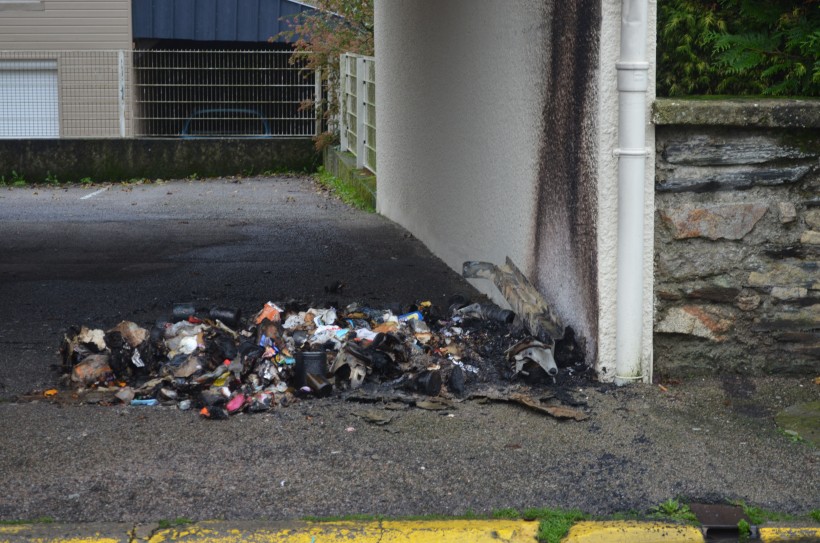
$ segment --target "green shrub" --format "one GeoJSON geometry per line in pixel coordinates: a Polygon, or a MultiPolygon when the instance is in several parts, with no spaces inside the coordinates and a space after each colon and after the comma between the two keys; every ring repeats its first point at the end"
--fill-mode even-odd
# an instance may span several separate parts
{"type": "Polygon", "coordinates": [[[785,96],[789,95],[820,96],[820,0],[659,0],[658,8],[657,93],[662,96],[674,96],[704,94],[724,94],[785,96]]]}

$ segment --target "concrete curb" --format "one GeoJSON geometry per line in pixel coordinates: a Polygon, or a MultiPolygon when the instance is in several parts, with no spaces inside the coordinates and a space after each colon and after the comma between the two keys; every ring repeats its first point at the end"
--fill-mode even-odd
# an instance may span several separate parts
{"type": "Polygon", "coordinates": [[[759,534],[760,540],[766,543],[795,542],[800,541],[811,541],[816,542],[820,541],[820,527],[813,526],[811,527],[786,527],[782,526],[770,527],[763,526],[759,528],[759,534]]]}
{"type": "MultiPolygon", "coordinates": [[[[55,523],[8,525],[0,525],[0,543],[228,543],[236,541],[259,543],[321,543],[346,541],[392,543],[454,543],[467,541],[479,543],[531,543],[537,541],[538,522],[519,520],[392,520],[311,522],[307,521],[206,521],[164,529],[157,525],[138,525],[119,523],[61,524],[55,523]]],[[[633,543],[701,543],[705,542],[700,527],[659,522],[631,521],[581,521],[573,526],[562,543],[628,542],[633,543]]],[[[769,543],[804,541],[820,541],[820,527],[778,527],[760,527],[760,540],[769,543]]]]}
{"type": "Polygon", "coordinates": [[[650,543],[655,542],[676,543],[703,543],[705,539],[699,527],[691,525],[685,525],[661,522],[627,521],[584,521],[574,524],[562,542],[567,543],[628,543],[650,543]]]}

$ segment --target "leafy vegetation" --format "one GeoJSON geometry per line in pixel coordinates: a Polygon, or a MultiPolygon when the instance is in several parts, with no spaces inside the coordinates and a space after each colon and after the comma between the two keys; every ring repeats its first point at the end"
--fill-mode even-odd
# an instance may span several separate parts
{"type": "Polygon", "coordinates": [[[747,505],[744,501],[731,501],[732,504],[741,507],[744,513],[749,518],[751,525],[759,525],[766,522],[775,521],[773,522],[794,520],[798,517],[790,514],[767,510],[759,507],[747,505]]]}
{"type": "Polygon", "coordinates": [[[778,429],[778,432],[786,438],[793,443],[807,443],[805,439],[797,432],[793,430],[782,429],[778,429]]]}
{"type": "Polygon", "coordinates": [[[14,187],[22,187],[27,185],[27,182],[24,176],[20,174],[13,169],[10,176],[8,180],[5,175],[0,176],[0,186],[5,186],[10,185],[14,187]]]}
{"type": "MultiPolygon", "coordinates": [[[[345,53],[355,53],[365,55],[374,55],[374,0],[316,0],[311,4],[317,9],[303,12],[295,16],[289,21],[290,29],[273,38],[282,38],[292,44],[295,50],[291,59],[291,63],[303,63],[306,73],[312,74],[318,69],[326,89],[338,89],[340,70],[340,54],[345,53]]],[[[338,96],[336,91],[328,91],[320,104],[325,119],[329,121],[337,117],[339,110],[338,96]]],[[[331,129],[315,137],[316,148],[320,150],[335,141],[335,136],[331,129]]],[[[314,104],[309,100],[302,104],[304,109],[312,108],[314,104]]]]}
{"type": "Polygon", "coordinates": [[[739,542],[745,542],[750,540],[751,534],[751,527],[749,523],[742,519],[737,523],[738,531],[738,538],[739,542]]]}
{"type": "Polygon", "coordinates": [[[697,518],[692,512],[687,504],[681,502],[677,499],[670,499],[654,507],[650,511],[650,518],[667,519],[684,522],[697,522],[697,518]]]}
{"type": "Polygon", "coordinates": [[[820,0],[661,0],[658,4],[658,34],[657,77],[658,95],[673,96],[700,94],[728,94],[785,96],[789,95],[820,96],[820,0]]]}

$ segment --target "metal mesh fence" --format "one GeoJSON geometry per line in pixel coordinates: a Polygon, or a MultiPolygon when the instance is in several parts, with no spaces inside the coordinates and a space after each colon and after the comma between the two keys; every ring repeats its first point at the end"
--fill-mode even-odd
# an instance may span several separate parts
{"type": "Polygon", "coordinates": [[[315,74],[306,72],[299,64],[290,64],[291,52],[269,51],[134,51],[136,133],[142,136],[226,137],[315,136],[317,117],[311,104],[316,93],[315,74]]]}
{"type": "Polygon", "coordinates": [[[291,62],[290,51],[202,51],[138,50],[134,51],[0,51],[0,138],[42,138],[179,137],[186,138],[277,137],[312,136],[317,133],[316,95],[321,89],[314,74],[291,62]]]}

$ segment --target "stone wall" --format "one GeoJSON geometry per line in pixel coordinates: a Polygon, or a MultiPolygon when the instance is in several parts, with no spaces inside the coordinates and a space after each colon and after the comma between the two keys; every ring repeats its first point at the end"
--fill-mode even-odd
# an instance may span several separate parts
{"type": "Polygon", "coordinates": [[[820,166],[820,101],[686,101],[658,100],[653,111],[656,130],[655,313],[654,346],[656,375],[667,376],[722,372],[787,373],[820,372],[820,166]]]}

